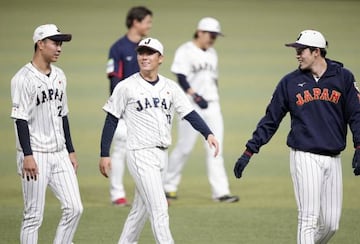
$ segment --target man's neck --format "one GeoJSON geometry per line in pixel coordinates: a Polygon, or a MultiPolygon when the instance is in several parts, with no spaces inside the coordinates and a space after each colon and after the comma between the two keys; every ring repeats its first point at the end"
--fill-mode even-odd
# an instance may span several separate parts
{"type": "Polygon", "coordinates": [[[137,32],[137,31],[133,29],[129,29],[126,35],[130,41],[134,42],[135,43],[139,43],[143,38],[143,36],[137,32]]]}
{"type": "Polygon", "coordinates": [[[312,73],[314,77],[319,78],[324,74],[327,68],[327,64],[325,59],[321,58],[312,68],[312,73]]]}
{"type": "Polygon", "coordinates": [[[140,74],[143,79],[149,82],[154,82],[158,81],[158,75],[157,71],[140,71],[140,74]]]}
{"type": "Polygon", "coordinates": [[[193,39],[193,41],[194,45],[198,47],[198,48],[204,50],[202,51],[206,51],[207,50],[205,46],[203,45],[202,44],[198,39],[193,39]]]}
{"type": "Polygon", "coordinates": [[[51,71],[51,67],[50,63],[46,62],[38,56],[34,55],[34,56],[31,62],[34,67],[40,72],[46,75],[48,75],[51,71]]]}

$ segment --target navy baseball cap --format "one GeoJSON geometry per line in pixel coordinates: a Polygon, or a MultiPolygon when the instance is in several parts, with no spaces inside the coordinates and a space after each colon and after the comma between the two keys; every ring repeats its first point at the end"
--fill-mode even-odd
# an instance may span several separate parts
{"type": "Polygon", "coordinates": [[[325,48],[327,47],[327,42],[324,37],[321,33],[315,30],[303,30],[299,35],[296,41],[292,43],[285,44],[285,46],[289,47],[300,48],[310,47],[325,48]]]}
{"type": "Polygon", "coordinates": [[[48,38],[54,41],[69,41],[72,39],[72,35],[70,34],[65,34],[61,33],[56,25],[52,24],[46,24],[37,27],[34,32],[33,39],[34,43],[35,43],[40,40],[42,40],[46,38],[48,38]]]}

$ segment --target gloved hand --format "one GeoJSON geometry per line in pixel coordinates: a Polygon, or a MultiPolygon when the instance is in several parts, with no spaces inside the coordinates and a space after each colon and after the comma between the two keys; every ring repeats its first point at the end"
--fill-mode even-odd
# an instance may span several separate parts
{"type": "Polygon", "coordinates": [[[354,171],[353,171],[355,175],[356,176],[360,175],[360,149],[357,148],[355,151],[352,163],[352,168],[353,166],[354,171]]]}
{"type": "Polygon", "coordinates": [[[248,151],[245,151],[242,155],[237,161],[235,164],[234,169],[234,173],[236,178],[241,178],[242,174],[242,173],[244,169],[247,165],[248,164],[250,159],[252,155],[252,153],[248,151]]]}
{"type": "Polygon", "coordinates": [[[195,93],[192,95],[193,99],[198,106],[203,109],[206,109],[208,106],[208,102],[200,95],[196,93],[195,93]]]}

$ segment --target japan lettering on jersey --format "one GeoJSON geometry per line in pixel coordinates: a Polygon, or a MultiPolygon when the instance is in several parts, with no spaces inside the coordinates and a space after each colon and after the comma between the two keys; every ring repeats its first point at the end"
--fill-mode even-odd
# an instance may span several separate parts
{"type": "MultiPolygon", "coordinates": [[[[65,146],[65,142],[62,117],[67,115],[68,111],[66,91],[66,78],[62,70],[52,65],[49,77],[40,72],[30,63],[19,70],[12,79],[11,84],[12,107],[11,118],[18,119],[27,120],[30,132],[30,139],[32,150],[42,152],[53,152],[62,150],[65,146]]],[[[17,140],[17,149],[21,151],[21,146],[17,140]]]]}
{"type": "Polygon", "coordinates": [[[159,74],[159,81],[154,85],[146,81],[137,72],[117,85],[112,95],[102,109],[118,118],[123,117],[126,123],[128,131],[127,146],[128,149],[140,149],[158,146],[167,147],[171,144],[171,130],[173,117],[175,110],[182,118],[194,109],[187,97],[177,83],[164,77],[159,74]]]}
{"type": "Polygon", "coordinates": [[[171,71],[176,74],[182,74],[186,76],[187,80],[192,88],[199,94],[203,96],[206,100],[211,101],[219,101],[218,88],[218,59],[217,54],[215,49],[211,47],[205,51],[199,48],[191,41],[188,42],[183,44],[176,50],[174,60],[171,67],[171,71]]]}

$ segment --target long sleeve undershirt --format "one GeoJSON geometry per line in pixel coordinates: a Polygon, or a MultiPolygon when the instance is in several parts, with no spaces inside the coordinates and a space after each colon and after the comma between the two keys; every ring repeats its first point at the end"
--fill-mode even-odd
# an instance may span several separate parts
{"type": "Polygon", "coordinates": [[[176,74],[178,81],[179,84],[182,89],[186,92],[187,92],[187,91],[190,87],[190,85],[186,78],[186,76],[182,74],[178,73],[179,74],[176,74]]]}
{"type": "Polygon", "coordinates": [[[111,144],[113,137],[115,131],[118,123],[118,118],[109,113],[107,113],[107,114],[102,132],[101,141],[101,146],[100,144],[101,150],[100,156],[103,157],[109,157],[110,155],[110,150],[111,144]]]}
{"type": "MultiPolygon", "coordinates": [[[[23,151],[25,157],[26,156],[31,155],[33,154],[30,142],[30,134],[29,130],[28,123],[26,120],[18,119],[15,121],[19,140],[19,142],[23,151]]],[[[71,137],[70,132],[69,122],[67,116],[63,116],[65,117],[62,117],[63,123],[63,127],[66,147],[69,153],[71,153],[75,151],[73,146],[71,137]]]]}
{"type": "Polygon", "coordinates": [[[212,132],[205,122],[198,113],[194,110],[193,111],[186,115],[184,118],[186,120],[192,125],[192,127],[198,131],[203,135],[206,140],[210,134],[214,134],[212,132]]]}

